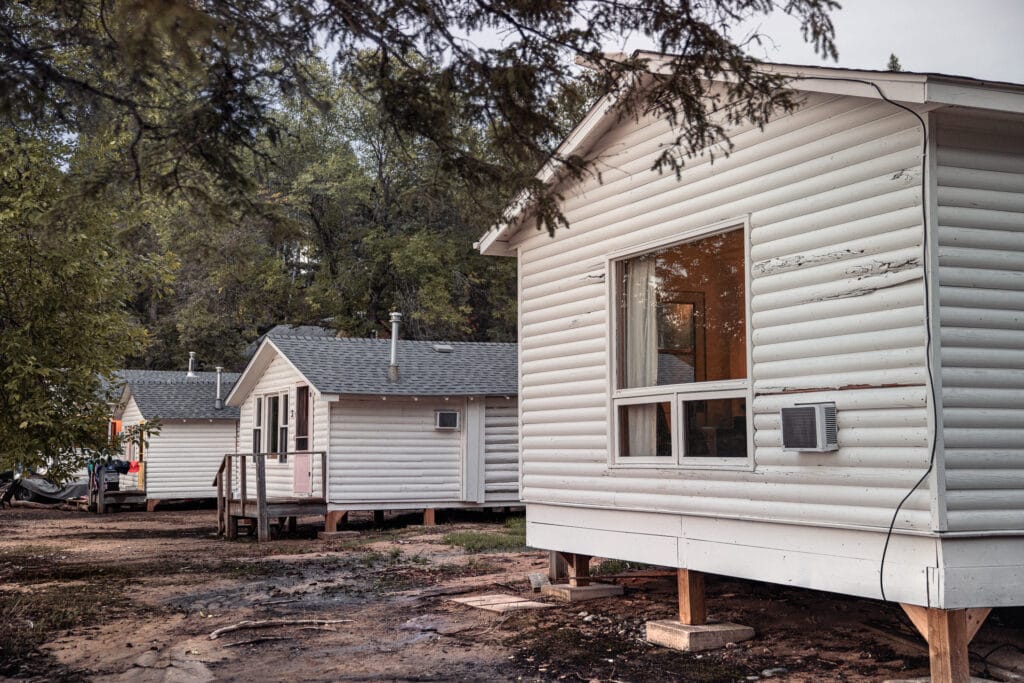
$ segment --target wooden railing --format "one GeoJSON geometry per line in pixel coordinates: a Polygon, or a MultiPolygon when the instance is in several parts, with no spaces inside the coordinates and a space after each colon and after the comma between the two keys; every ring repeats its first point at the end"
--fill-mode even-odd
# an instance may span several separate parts
{"type": "MultiPolygon", "coordinates": [[[[262,542],[270,539],[269,522],[269,501],[267,493],[266,459],[268,455],[275,458],[284,455],[290,460],[297,455],[320,456],[321,496],[317,498],[312,496],[303,498],[301,502],[324,503],[327,498],[327,454],[323,451],[301,451],[284,453],[225,453],[213,483],[217,488],[218,514],[218,533],[231,537],[233,527],[231,517],[256,517],[258,540],[262,542]],[[247,464],[251,458],[255,467],[255,489],[253,497],[248,490],[248,477],[247,464]],[[239,488],[237,498],[233,489],[233,479],[237,472],[239,488]],[[237,513],[231,508],[236,503],[237,513]]],[[[293,499],[292,503],[300,502],[293,499]]]]}

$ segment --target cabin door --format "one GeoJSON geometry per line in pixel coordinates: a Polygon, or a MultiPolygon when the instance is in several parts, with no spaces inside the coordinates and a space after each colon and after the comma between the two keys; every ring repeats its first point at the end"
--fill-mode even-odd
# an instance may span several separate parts
{"type": "Polygon", "coordinates": [[[312,493],[312,455],[308,453],[293,454],[292,459],[294,464],[293,485],[293,491],[296,496],[310,496],[312,493]]]}

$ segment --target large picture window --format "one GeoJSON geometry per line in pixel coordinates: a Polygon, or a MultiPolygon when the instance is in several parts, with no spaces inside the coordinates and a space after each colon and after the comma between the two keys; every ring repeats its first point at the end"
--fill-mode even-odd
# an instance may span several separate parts
{"type": "Polygon", "coordinates": [[[748,457],[747,403],[749,398],[747,326],[745,229],[741,226],[701,234],[684,241],[611,260],[615,308],[613,339],[615,354],[612,394],[616,436],[616,461],[621,464],[684,464],[699,465],[734,464],[748,457]]]}

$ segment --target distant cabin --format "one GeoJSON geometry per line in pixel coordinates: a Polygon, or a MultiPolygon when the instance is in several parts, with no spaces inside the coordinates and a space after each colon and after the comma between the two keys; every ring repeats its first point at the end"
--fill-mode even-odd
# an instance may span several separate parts
{"type": "Polygon", "coordinates": [[[482,253],[519,259],[521,482],[529,545],[575,556],[610,557],[874,598],[925,608],[929,620],[960,619],[964,609],[1024,605],[1024,86],[936,75],[765,66],[789,78],[802,106],[761,128],[731,127],[732,152],[688,159],[680,177],[651,170],[656,157],[677,137],[663,119],[619,117],[607,97],[590,110],[558,152],[593,159],[597,172],[581,180],[562,179],[551,165],[537,177],[557,190],[567,224],[552,237],[537,228],[529,206],[519,203],[478,244],[482,253]]]}
{"type": "MultiPolygon", "coordinates": [[[[228,405],[240,411],[239,453],[266,453],[266,494],[270,501],[319,497],[325,491],[329,528],[349,511],[497,507],[518,504],[518,462],[516,348],[514,344],[397,340],[395,350],[397,366],[391,371],[391,340],[276,334],[265,337],[227,399],[228,405]]],[[[246,474],[249,494],[255,490],[255,467],[250,464],[246,474]]],[[[237,465],[233,496],[238,496],[237,465]]]]}
{"type": "MultiPolygon", "coordinates": [[[[216,498],[217,488],[211,484],[225,454],[235,452],[239,410],[229,406],[217,407],[217,372],[197,372],[191,378],[183,371],[124,370],[117,373],[124,383],[124,388],[113,417],[123,427],[159,420],[160,430],[143,444],[128,444],[124,455],[126,460],[137,463],[136,472],[121,476],[120,489],[141,491],[152,508],[159,500],[216,498]]],[[[221,398],[225,397],[239,375],[235,373],[222,373],[221,398]]]]}

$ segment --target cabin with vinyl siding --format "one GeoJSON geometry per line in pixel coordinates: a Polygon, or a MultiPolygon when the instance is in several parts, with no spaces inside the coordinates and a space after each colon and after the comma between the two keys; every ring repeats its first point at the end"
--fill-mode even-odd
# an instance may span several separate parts
{"type": "MultiPolygon", "coordinates": [[[[144,443],[128,443],[124,456],[136,471],[121,475],[119,487],[122,493],[137,491],[144,496],[150,510],[161,500],[200,499],[215,498],[217,488],[211,484],[225,454],[236,451],[238,409],[218,403],[218,372],[196,372],[125,370],[117,374],[125,384],[113,418],[121,428],[147,423],[159,422],[159,432],[148,436],[144,443]]],[[[224,398],[239,375],[235,373],[220,373],[220,398],[224,398]]]]}
{"type": "MultiPolygon", "coordinates": [[[[527,543],[578,560],[596,555],[680,568],[680,578],[705,572],[899,602],[918,625],[968,619],[968,630],[994,606],[1024,605],[1024,87],[948,76],[764,65],[786,77],[802,104],[761,128],[733,126],[731,153],[689,158],[679,176],[651,170],[659,153],[677,137],[665,120],[620,117],[611,98],[598,102],[558,151],[589,158],[597,172],[579,180],[563,179],[551,164],[538,177],[557,191],[567,224],[551,236],[539,230],[527,204],[519,201],[477,244],[482,253],[519,259],[519,297],[521,497],[527,508],[527,543]],[[836,449],[784,448],[782,409],[834,405],[836,449]]],[[[650,54],[652,69],[660,68],[661,55],[650,54]]]]}
{"type": "MultiPolygon", "coordinates": [[[[265,453],[266,493],[269,500],[324,495],[329,531],[351,511],[366,510],[440,509],[504,507],[518,504],[518,412],[516,394],[516,348],[514,344],[370,339],[280,333],[265,337],[226,402],[240,410],[240,454],[265,453]]],[[[254,467],[247,471],[247,491],[256,490],[254,467]]],[[[236,467],[234,489],[240,486],[236,467]]]]}

